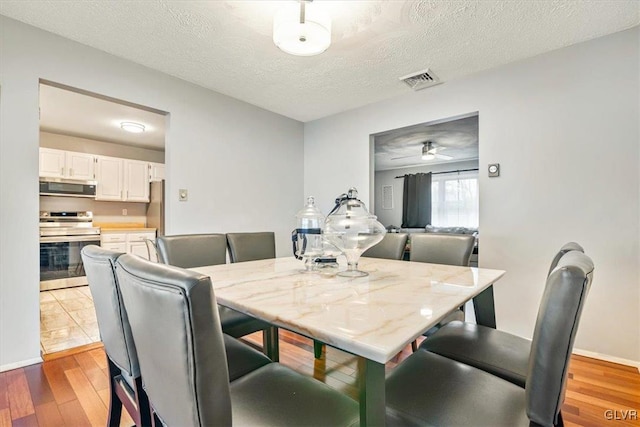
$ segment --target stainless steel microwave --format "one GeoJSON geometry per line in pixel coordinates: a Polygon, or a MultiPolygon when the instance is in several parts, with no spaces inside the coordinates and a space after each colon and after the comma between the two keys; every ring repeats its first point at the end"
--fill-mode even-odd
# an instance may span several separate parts
{"type": "Polygon", "coordinates": [[[55,178],[48,178],[40,177],[40,190],[39,192],[41,196],[54,196],[77,197],[96,198],[96,181],[91,181],[55,178]]]}

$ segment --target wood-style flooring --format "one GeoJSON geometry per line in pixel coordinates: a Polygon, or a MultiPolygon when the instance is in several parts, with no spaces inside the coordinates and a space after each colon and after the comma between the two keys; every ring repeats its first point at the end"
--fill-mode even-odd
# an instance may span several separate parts
{"type": "MultiPolygon", "coordinates": [[[[77,349],[45,356],[45,362],[27,367],[0,373],[0,426],[106,426],[108,399],[107,361],[101,344],[97,343],[77,349]]],[[[640,372],[635,368],[574,355],[571,361],[568,384],[563,412],[566,425],[591,427],[608,425],[621,427],[640,426],[640,419],[628,420],[630,411],[640,412],[640,372]],[[607,415],[614,419],[607,420],[607,415]]],[[[285,331],[280,331],[280,362],[306,375],[310,375],[355,398],[357,394],[357,361],[355,357],[329,347],[320,361],[313,358],[313,344],[310,340],[285,331]]],[[[408,347],[386,366],[388,371],[411,354],[408,347]]],[[[261,334],[257,333],[247,337],[247,341],[254,344],[261,344],[261,334]]],[[[134,424],[124,409],[121,426],[130,426],[134,424]]]]}

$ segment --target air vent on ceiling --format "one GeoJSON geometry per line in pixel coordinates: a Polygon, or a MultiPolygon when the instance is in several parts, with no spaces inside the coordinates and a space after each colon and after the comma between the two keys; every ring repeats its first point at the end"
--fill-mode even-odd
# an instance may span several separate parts
{"type": "Polygon", "coordinates": [[[418,90],[433,86],[441,83],[439,78],[429,69],[428,69],[399,78],[399,80],[405,82],[408,86],[414,90],[418,90]]]}

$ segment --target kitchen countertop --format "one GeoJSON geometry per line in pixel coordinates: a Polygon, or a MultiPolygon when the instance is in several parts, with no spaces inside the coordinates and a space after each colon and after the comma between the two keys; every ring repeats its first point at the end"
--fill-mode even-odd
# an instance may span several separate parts
{"type": "Polygon", "coordinates": [[[155,233],[157,228],[150,228],[146,227],[144,223],[95,223],[94,221],[94,226],[100,227],[102,233],[129,232],[148,232],[155,233]]]}

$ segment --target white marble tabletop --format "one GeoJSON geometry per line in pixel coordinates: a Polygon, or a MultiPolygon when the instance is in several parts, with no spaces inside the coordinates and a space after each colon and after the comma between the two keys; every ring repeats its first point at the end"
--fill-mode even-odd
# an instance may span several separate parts
{"type": "Polygon", "coordinates": [[[303,263],[292,257],[202,267],[191,269],[211,277],[217,301],[221,304],[349,352],[380,363],[386,363],[410,342],[437,323],[448,313],[480,293],[504,275],[504,271],[481,268],[461,267],[413,262],[365,258],[360,258],[359,269],[370,273],[367,277],[351,278],[315,273],[302,273],[303,263]]]}

